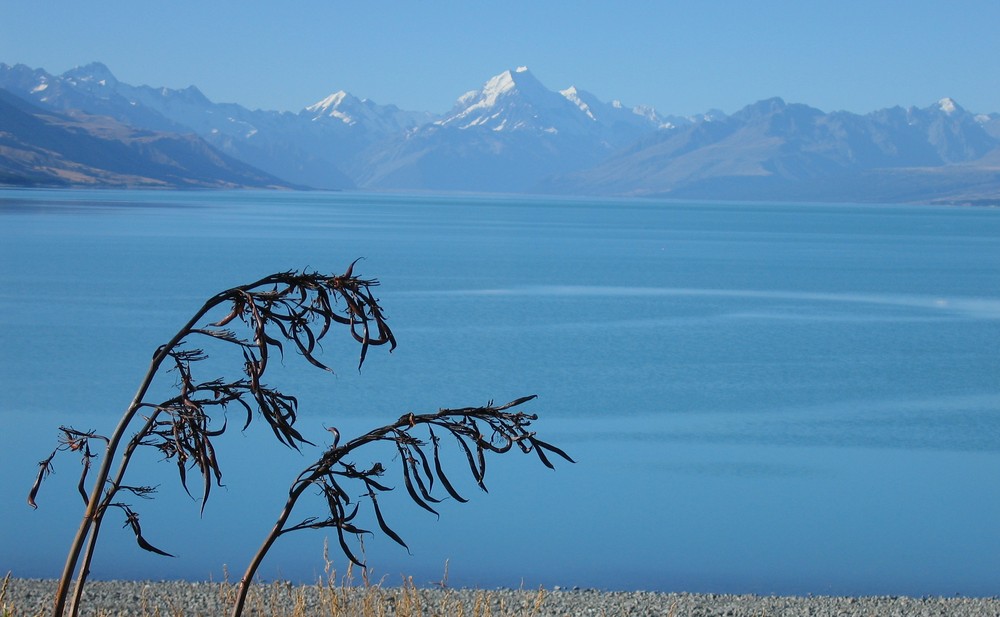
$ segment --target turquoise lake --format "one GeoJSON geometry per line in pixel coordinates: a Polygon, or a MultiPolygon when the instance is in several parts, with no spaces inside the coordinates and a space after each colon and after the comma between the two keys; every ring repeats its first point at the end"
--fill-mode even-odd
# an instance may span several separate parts
{"type": "MultiPolygon", "coordinates": [[[[289,351],[273,380],[300,399],[300,430],[322,447],[332,425],[348,438],[405,414],[505,401],[532,393],[538,436],[567,450],[578,462],[545,469],[533,455],[509,454],[489,459],[485,493],[476,488],[458,458],[451,476],[470,503],[442,502],[439,519],[409,502],[392,459],[385,482],[400,488],[382,504],[387,520],[409,544],[409,552],[381,536],[367,537],[363,547],[374,577],[392,585],[411,574],[418,585],[447,578],[452,586],[563,587],[772,594],[1000,595],[1000,209],[894,205],[721,203],[467,195],[265,192],[171,192],[0,190],[0,514],[0,575],[57,577],[83,508],[76,488],[80,459],[59,456],[33,511],[24,502],[40,461],[54,449],[60,424],[110,434],[155,352],[212,294],[274,272],[301,268],[339,274],[358,257],[355,273],[381,281],[378,295],[400,346],[393,352],[374,347],[359,373],[356,345],[346,336],[330,335],[322,356],[336,374],[322,373],[289,351]]],[[[149,541],[178,556],[171,559],[140,551],[117,513],[110,513],[92,569],[97,579],[237,578],[273,523],[294,476],[322,453],[319,447],[296,452],[274,442],[264,422],[233,422],[219,444],[224,487],[215,489],[205,511],[179,487],[176,465],[144,452],[128,479],[160,487],[155,501],[131,499],[149,541]]],[[[324,537],[335,567],[344,570],[334,533],[302,532],[282,537],[260,569],[261,577],[309,582],[324,574],[324,537]]],[[[220,361],[202,369],[210,376],[239,373],[240,366],[220,361]]],[[[299,518],[324,514],[319,498],[302,505],[299,518]]]]}

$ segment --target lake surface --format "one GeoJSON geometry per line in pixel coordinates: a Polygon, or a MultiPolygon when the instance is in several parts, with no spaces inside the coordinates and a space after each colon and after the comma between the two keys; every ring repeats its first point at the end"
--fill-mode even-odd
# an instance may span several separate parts
{"type": "MultiPolygon", "coordinates": [[[[530,393],[539,436],[566,449],[578,462],[547,470],[533,456],[507,455],[489,460],[486,494],[475,489],[459,465],[452,474],[471,503],[443,502],[440,520],[407,502],[404,491],[382,505],[390,524],[409,542],[410,553],[381,537],[365,539],[367,562],[390,584],[409,574],[419,584],[442,579],[447,561],[449,584],[482,587],[556,585],[613,589],[814,594],[1000,595],[1000,210],[920,206],[723,203],[344,193],[56,191],[0,190],[0,467],[0,571],[31,577],[57,577],[81,512],[77,459],[59,458],[33,512],[23,502],[40,460],[54,448],[59,424],[110,433],[154,353],[213,293],[277,271],[305,268],[337,273],[362,256],[354,272],[382,281],[378,292],[400,346],[391,354],[377,347],[358,373],[356,346],[344,336],[328,340],[323,356],[337,373],[330,377],[288,353],[276,378],[301,400],[301,429],[323,445],[324,426],[337,426],[346,438],[412,412],[507,401],[530,393]]],[[[156,501],[133,500],[147,539],[178,558],[143,553],[112,512],[92,569],[96,578],[237,578],[277,515],[289,484],[322,450],[290,451],[272,442],[265,424],[255,421],[244,434],[231,425],[218,454],[226,476],[204,510],[178,488],[175,465],[147,452],[134,471],[134,482],[160,486],[156,501]]],[[[310,581],[323,574],[323,532],[303,532],[280,539],[259,573],[264,577],[310,581]]],[[[318,499],[299,511],[302,517],[323,514],[318,499]]],[[[334,535],[329,556],[343,570],[334,535]]],[[[219,362],[219,375],[240,370],[219,362]]]]}

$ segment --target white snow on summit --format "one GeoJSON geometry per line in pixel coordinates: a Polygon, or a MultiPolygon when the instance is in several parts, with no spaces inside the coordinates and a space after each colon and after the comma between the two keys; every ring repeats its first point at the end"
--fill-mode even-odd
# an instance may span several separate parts
{"type": "Polygon", "coordinates": [[[305,108],[306,111],[316,114],[316,119],[323,115],[337,119],[346,124],[351,125],[356,124],[357,120],[349,114],[342,111],[338,108],[351,96],[346,91],[341,90],[332,94],[320,101],[305,108]]]}
{"type": "Polygon", "coordinates": [[[588,121],[580,117],[580,109],[565,97],[547,88],[523,65],[513,70],[507,70],[489,79],[481,89],[468,92],[460,97],[451,111],[435,124],[442,126],[451,126],[461,129],[476,127],[487,127],[495,131],[535,130],[553,134],[568,131],[572,133],[580,132],[588,121]]]}
{"type": "Polygon", "coordinates": [[[305,108],[300,114],[316,122],[331,122],[337,126],[356,127],[362,130],[389,134],[399,131],[411,129],[430,120],[431,115],[423,112],[409,112],[401,110],[394,105],[379,105],[367,98],[361,99],[341,89],[318,102],[305,108]]]}
{"type": "Polygon", "coordinates": [[[939,109],[943,112],[949,115],[953,114],[957,109],[957,105],[954,100],[949,97],[946,97],[939,100],[938,103],[939,109]]]}
{"type": "Polygon", "coordinates": [[[312,112],[324,111],[328,109],[337,107],[339,105],[349,96],[347,92],[341,90],[332,94],[320,101],[305,108],[312,112]]]}
{"type": "Polygon", "coordinates": [[[488,79],[481,89],[467,92],[458,99],[451,111],[434,124],[461,129],[490,129],[497,132],[530,131],[548,135],[581,136],[597,140],[606,147],[620,147],[646,132],[670,127],[684,120],[672,123],[661,117],[650,107],[627,108],[619,101],[605,103],[592,94],[574,86],[558,91],[548,89],[524,66],[505,71],[488,79]]]}
{"type": "MultiPolygon", "coordinates": [[[[480,100],[469,108],[476,108],[491,107],[496,104],[498,98],[505,93],[515,89],[517,85],[514,79],[512,72],[508,70],[489,79],[480,93],[480,100]]],[[[526,71],[515,71],[520,73],[526,71]]]]}
{"type": "Polygon", "coordinates": [[[586,114],[588,118],[599,123],[608,123],[632,126],[639,130],[648,129],[665,129],[673,127],[674,123],[660,117],[654,108],[646,106],[627,107],[619,100],[614,100],[609,103],[602,102],[594,95],[573,86],[559,93],[575,105],[586,114]]]}
{"type": "Polygon", "coordinates": [[[572,86],[559,92],[567,99],[578,107],[591,119],[596,121],[597,119],[594,115],[588,104],[581,98],[580,93],[575,86],[572,86]]]}

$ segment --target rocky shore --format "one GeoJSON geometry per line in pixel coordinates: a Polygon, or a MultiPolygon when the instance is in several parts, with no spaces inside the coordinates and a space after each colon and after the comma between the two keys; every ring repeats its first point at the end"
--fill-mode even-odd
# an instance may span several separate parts
{"type": "MultiPolygon", "coordinates": [[[[796,597],[641,592],[604,592],[596,590],[516,590],[420,589],[412,587],[362,587],[298,586],[275,583],[255,587],[243,615],[278,617],[348,616],[379,615],[407,617],[426,616],[524,616],[547,617],[582,616],[725,616],[730,617],[789,616],[840,617],[857,616],[948,616],[963,617],[1000,616],[1000,598],[796,597]]],[[[228,614],[233,586],[228,584],[175,582],[94,581],[87,586],[82,616],[220,616],[228,614]]],[[[11,579],[0,605],[0,615],[23,616],[45,615],[49,607],[55,583],[49,580],[11,579]]]]}

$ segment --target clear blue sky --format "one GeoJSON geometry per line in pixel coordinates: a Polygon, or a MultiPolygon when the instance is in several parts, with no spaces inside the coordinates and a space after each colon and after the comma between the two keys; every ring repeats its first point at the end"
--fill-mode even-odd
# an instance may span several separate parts
{"type": "Polygon", "coordinates": [[[96,60],[106,63],[118,78],[129,83],[177,88],[196,85],[215,102],[237,102],[249,107],[296,111],[338,90],[412,110],[446,111],[459,95],[503,70],[525,64],[552,90],[575,85],[605,100],[618,99],[629,105],[648,104],[665,113],[692,114],[716,108],[729,112],[770,95],[831,110],[865,112],[895,104],[924,106],[948,95],[973,112],[1000,111],[1000,1],[941,2],[818,1],[646,2],[507,0],[499,4],[475,1],[356,2],[304,0],[285,3],[247,1],[165,2],[49,0],[45,2],[6,2],[0,17],[0,62],[22,63],[56,73],[96,60]]]}

